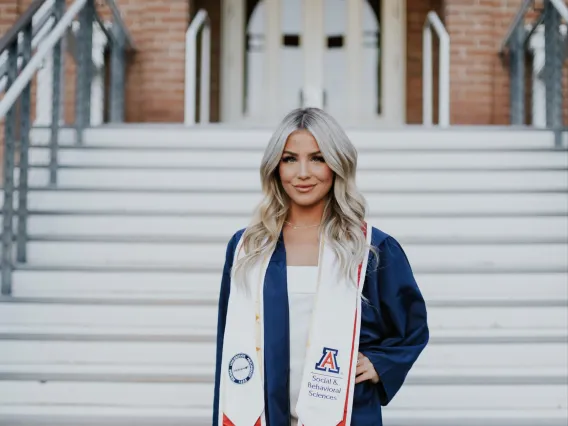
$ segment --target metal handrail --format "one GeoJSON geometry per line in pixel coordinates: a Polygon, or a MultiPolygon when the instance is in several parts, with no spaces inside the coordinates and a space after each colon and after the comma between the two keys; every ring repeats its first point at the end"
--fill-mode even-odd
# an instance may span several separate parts
{"type": "Polygon", "coordinates": [[[510,123],[517,125],[524,125],[526,121],[526,83],[525,72],[527,51],[532,50],[534,57],[532,68],[532,111],[533,125],[550,129],[555,132],[555,142],[557,146],[561,146],[561,134],[563,127],[563,89],[562,66],[568,46],[566,42],[566,37],[562,35],[562,20],[568,24],[568,8],[562,0],[545,0],[543,9],[530,26],[525,26],[524,20],[533,2],[529,0],[525,0],[519,9],[501,45],[499,52],[504,64],[509,67],[510,77],[510,123]],[[533,42],[534,37],[543,39],[539,42],[533,42]]]}
{"type": "MultiPolygon", "coordinates": [[[[507,48],[514,40],[515,34],[522,22],[532,4],[533,4],[534,0],[525,0],[515,16],[515,17],[508,30],[505,37],[502,42],[499,51],[500,55],[504,55],[507,48]]],[[[561,1],[563,0],[549,0],[550,2],[560,15],[565,22],[568,23],[568,6],[561,1]]],[[[537,26],[533,25],[533,30],[537,26]]],[[[531,35],[528,33],[527,38],[531,35]]]]}
{"type": "Polygon", "coordinates": [[[499,50],[502,55],[511,42],[514,35],[518,27],[521,23],[532,4],[534,0],[525,0],[521,7],[518,11],[513,21],[508,30],[499,50]]]}
{"type": "Polygon", "coordinates": [[[210,25],[207,12],[202,8],[197,13],[188,28],[186,35],[185,85],[185,97],[184,120],[185,125],[192,125],[196,124],[196,78],[197,56],[197,35],[202,28],[201,63],[201,75],[199,121],[201,123],[209,122],[210,73],[210,58],[211,54],[210,49],[211,44],[210,39],[210,25]]]}
{"type": "MultiPolygon", "coordinates": [[[[52,9],[53,5],[51,0],[46,0],[45,6],[51,3],[44,11],[42,15],[39,14],[43,6],[36,13],[33,18],[38,18],[37,22],[33,22],[32,18],[32,34],[33,38],[43,35],[39,33],[46,30],[44,28],[49,21],[53,20],[52,13],[52,9]]],[[[0,78],[6,73],[5,67],[5,62],[7,58],[7,52],[0,54],[0,78]]],[[[21,40],[19,40],[18,47],[18,54],[21,55],[21,40]]]]}
{"type": "Polygon", "coordinates": [[[433,77],[432,64],[433,60],[432,47],[432,26],[435,30],[440,40],[439,67],[439,97],[438,102],[439,114],[438,121],[440,127],[445,127],[450,125],[450,38],[448,33],[442,22],[435,11],[430,11],[427,15],[423,30],[423,125],[432,125],[433,121],[433,77]]]}
{"type": "Polygon", "coordinates": [[[114,21],[118,26],[124,37],[126,45],[129,49],[127,50],[137,50],[136,46],[133,39],[130,34],[126,25],[125,24],[120,12],[116,4],[115,0],[105,0],[110,9],[113,16],[114,21]]]}
{"type": "Polygon", "coordinates": [[[0,40],[0,52],[5,50],[18,38],[18,34],[23,31],[24,28],[31,23],[33,17],[36,13],[43,5],[47,0],[34,0],[25,12],[18,18],[14,24],[0,40]]]}
{"type": "Polygon", "coordinates": [[[549,0],[558,12],[562,18],[567,24],[568,22],[568,6],[560,0],[549,0]]]}
{"type": "Polygon", "coordinates": [[[0,103],[0,119],[4,118],[9,109],[13,106],[19,96],[23,91],[25,87],[29,84],[37,70],[56,44],[62,39],[65,34],[67,29],[85,5],[88,0],[76,0],[69,8],[65,14],[38,48],[36,53],[4,95],[4,97],[0,103]]]}
{"type": "MultiPolygon", "coordinates": [[[[7,53],[7,85],[5,95],[0,101],[0,119],[5,117],[4,160],[4,197],[2,209],[2,255],[1,268],[2,280],[1,295],[6,296],[12,294],[12,273],[15,267],[13,256],[14,215],[18,216],[16,235],[16,263],[26,262],[27,224],[27,206],[31,107],[31,83],[35,74],[45,61],[49,64],[46,72],[52,76],[49,157],[49,185],[57,184],[59,120],[61,113],[62,53],[62,43],[69,29],[76,23],[81,27],[76,34],[78,47],[76,57],[77,69],[75,99],[75,128],[77,132],[77,143],[81,144],[84,129],[91,125],[91,91],[93,79],[94,65],[101,66],[100,50],[93,52],[94,24],[98,22],[110,45],[111,54],[110,103],[110,120],[117,122],[122,121],[124,113],[125,57],[126,47],[134,48],[125,30],[117,12],[113,13],[115,17],[115,24],[110,30],[104,26],[97,13],[94,0],[75,0],[65,12],[66,0],[54,0],[52,11],[53,24],[47,29],[45,37],[40,40],[34,55],[32,47],[32,16],[42,6],[37,0],[24,14],[26,19],[20,19],[3,40],[4,49],[7,53]],[[15,186],[16,128],[20,130],[18,147],[19,161],[19,184],[15,186]],[[18,201],[17,212],[14,207],[14,195],[17,190],[18,201]],[[16,116],[16,102],[19,102],[19,117],[16,116]],[[18,65],[21,58],[21,71],[18,65]]],[[[97,43],[97,49],[103,48],[97,43]]]]}
{"type": "MultiPolygon", "coordinates": [[[[45,35],[51,28],[53,24],[54,20],[51,10],[47,10],[45,15],[41,16],[39,22],[32,29],[32,49],[35,49],[43,39],[45,35]]],[[[1,54],[0,57],[0,91],[4,90],[6,82],[7,66],[7,61],[6,61],[8,55],[1,54]],[[6,59],[2,57],[6,55],[6,59]]],[[[18,47],[18,57],[20,57],[22,53],[22,48],[19,42],[18,47]]],[[[20,64],[18,64],[18,69],[20,68],[20,64]]],[[[21,58],[19,58],[19,62],[21,62],[21,58]]]]}

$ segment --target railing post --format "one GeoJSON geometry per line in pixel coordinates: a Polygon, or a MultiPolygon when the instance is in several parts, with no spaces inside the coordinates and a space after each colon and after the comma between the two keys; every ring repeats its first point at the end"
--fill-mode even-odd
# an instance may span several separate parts
{"type": "Polygon", "coordinates": [[[200,90],[200,109],[199,113],[200,123],[208,123],[210,119],[210,74],[210,48],[211,44],[210,37],[210,30],[209,26],[206,22],[202,30],[201,64],[201,76],[200,81],[201,85],[200,90]]]}
{"type": "Polygon", "coordinates": [[[77,134],[77,143],[82,144],[83,140],[83,130],[90,125],[91,84],[93,71],[92,54],[93,23],[95,10],[94,7],[94,0],[87,0],[84,7],[79,16],[80,27],[77,36],[78,40],[77,45],[77,83],[75,105],[75,123],[77,134]]]}
{"type": "MultiPolygon", "coordinates": [[[[20,141],[19,164],[18,206],[17,250],[17,262],[26,262],[27,224],[27,203],[28,183],[29,155],[30,131],[31,109],[31,83],[28,83],[21,94],[20,113],[20,141]]],[[[22,52],[22,70],[28,64],[31,58],[32,50],[32,24],[31,22],[23,29],[22,52]]]]}
{"type": "Polygon", "coordinates": [[[435,12],[429,12],[423,30],[423,125],[430,126],[433,122],[433,91],[432,50],[432,26],[435,30],[439,38],[440,47],[439,60],[438,123],[439,127],[448,127],[450,124],[450,41],[449,36],[443,24],[435,12]]]}
{"type": "Polygon", "coordinates": [[[427,126],[431,126],[433,122],[433,86],[432,82],[433,78],[432,49],[432,30],[429,22],[427,20],[423,29],[423,69],[422,73],[423,95],[423,125],[427,126]]]}
{"type": "Polygon", "coordinates": [[[111,44],[111,60],[110,93],[110,122],[115,123],[119,123],[124,122],[124,108],[125,86],[125,36],[123,32],[116,24],[111,29],[114,35],[116,42],[111,44]]]}
{"type": "MultiPolygon", "coordinates": [[[[563,54],[562,50],[563,44],[560,29],[560,15],[550,0],[546,0],[545,5],[544,17],[545,33],[545,64],[546,98],[546,107],[547,127],[557,130],[561,128],[562,124],[562,66],[563,54]]],[[[558,143],[559,138],[556,138],[558,143]]]]}
{"type": "Polygon", "coordinates": [[[525,112],[525,58],[524,40],[525,32],[521,22],[515,29],[510,42],[510,120],[512,125],[520,125],[524,124],[525,112]]]}
{"type": "MultiPolygon", "coordinates": [[[[60,39],[55,45],[52,53],[53,71],[52,80],[53,84],[52,95],[51,120],[50,145],[50,161],[49,165],[50,175],[50,185],[56,185],[57,181],[58,153],[58,139],[59,125],[61,110],[61,91],[62,83],[62,42],[60,39]]],[[[64,14],[65,0],[56,0],[54,6],[53,13],[55,20],[55,26],[64,14]]]]}
{"type": "Polygon", "coordinates": [[[184,114],[184,121],[185,125],[196,125],[196,100],[197,92],[196,83],[197,71],[196,67],[197,63],[197,51],[196,40],[198,32],[202,29],[202,36],[201,79],[200,94],[201,98],[199,115],[201,123],[209,120],[209,81],[210,77],[209,73],[210,69],[210,32],[207,12],[202,9],[197,12],[186,32],[185,73],[184,114]]]}
{"type": "MultiPolygon", "coordinates": [[[[3,214],[2,218],[3,222],[2,245],[2,286],[1,291],[2,295],[11,295],[12,289],[13,249],[12,239],[13,237],[14,172],[15,142],[15,121],[16,103],[9,110],[5,117],[5,138],[4,161],[4,195],[3,214]]],[[[8,51],[6,93],[15,81],[17,74],[17,62],[18,46],[17,40],[9,46],[8,51]]]]}

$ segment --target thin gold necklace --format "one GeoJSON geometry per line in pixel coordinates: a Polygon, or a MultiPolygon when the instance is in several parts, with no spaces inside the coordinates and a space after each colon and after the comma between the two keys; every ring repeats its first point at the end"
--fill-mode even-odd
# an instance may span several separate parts
{"type": "Polygon", "coordinates": [[[298,229],[311,228],[320,226],[321,222],[315,225],[297,226],[287,221],[284,221],[284,223],[289,225],[290,226],[294,229],[298,229]]]}

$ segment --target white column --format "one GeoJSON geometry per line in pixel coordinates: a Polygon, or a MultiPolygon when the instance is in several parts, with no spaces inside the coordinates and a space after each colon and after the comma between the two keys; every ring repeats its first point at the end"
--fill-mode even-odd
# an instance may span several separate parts
{"type": "MultiPolygon", "coordinates": [[[[50,51],[42,63],[42,65],[38,72],[36,99],[36,117],[34,123],[37,126],[45,126],[50,124],[52,115],[52,97],[53,75],[53,51],[50,51]]],[[[52,17],[49,21],[36,36],[34,40],[39,45],[40,41],[45,37],[54,25],[54,20],[52,17]]],[[[64,55],[64,51],[62,51],[62,58],[64,55]]],[[[34,47],[34,43],[32,43],[32,48],[34,47]]]]}
{"type": "Polygon", "coordinates": [[[532,69],[532,103],[531,107],[532,115],[532,125],[536,127],[546,127],[546,86],[544,81],[541,77],[544,69],[545,59],[545,49],[544,26],[540,24],[531,36],[529,43],[529,47],[533,54],[532,69]]]}
{"type": "Polygon", "coordinates": [[[362,89],[361,85],[362,81],[363,45],[363,36],[362,32],[363,26],[363,0],[346,0],[347,14],[346,42],[347,64],[347,77],[346,81],[347,85],[347,109],[349,117],[349,121],[355,123],[360,120],[361,116],[360,103],[362,89]]]}
{"type": "MultiPolygon", "coordinates": [[[[46,126],[51,124],[52,112],[53,80],[53,50],[51,50],[44,60],[38,72],[36,98],[36,117],[34,121],[34,126],[46,126]]],[[[62,75],[60,87],[61,91],[60,96],[60,124],[64,124],[65,84],[65,80],[63,77],[65,74],[65,58],[68,46],[67,37],[62,37],[61,57],[60,68],[62,75]]],[[[36,36],[35,40],[42,40],[46,36],[53,26],[54,22],[53,18],[48,22],[36,36]]]]}
{"type": "Polygon", "coordinates": [[[382,79],[381,84],[383,122],[392,125],[404,125],[406,118],[406,15],[406,0],[382,0],[382,25],[381,29],[382,33],[381,66],[382,79]]]}
{"type": "Polygon", "coordinates": [[[222,53],[221,70],[222,76],[221,95],[222,99],[221,114],[222,122],[238,121],[243,118],[244,80],[245,36],[245,0],[222,0],[222,9],[223,13],[222,20],[223,25],[222,30],[222,53]]]}
{"type": "Polygon", "coordinates": [[[324,27],[324,0],[304,0],[303,27],[303,33],[301,37],[300,44],[303,50],[304,58],[304,79],[303,94],[304,106],[323,108],[324,56],[326,45],[326,41],[324,27]]]}
{"type": "Polygon", "coordinates": [[[52,109],[53,76],[53,57],[52,53],[49,53],[43,62],[42,66],[38,72],[37,82],[36,105],[36,117],[34,123],[35,126],[46,126],[51,123],[52,109]]]}
{"type": "Polygon", "coordinates": [[[265,113],[269,119],[278,117],[283,112],[279,110],[280,102],[277,101],[280,97],[279,89],[281,84],[280,81],[280,62],[282,38],[281,23],[281,0],[264,0],[265,4],[265,24],[264,61],[265,59],[263,80],[264,94],[263,98],[265,109],[265,113]]]}
{"type": "Polygon", "coordinates": [[[93,30],[93,43],[92,48],[93,70],[93,79],[91,83],[91,126],[97,126],[102,124],[104,120],[104,103],[105,85],[104,81],[105,72],[104,53],[107,42],[106,36],[103,31],[98,25],[94,25],[93,30]]]}

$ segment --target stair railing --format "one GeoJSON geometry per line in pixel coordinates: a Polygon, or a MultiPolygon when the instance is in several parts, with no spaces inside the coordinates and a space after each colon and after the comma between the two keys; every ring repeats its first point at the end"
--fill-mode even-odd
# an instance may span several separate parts
{"type": "Polygon", "coordinates": [[[197,121],[196,114],[197,90],[196,86],[197,62],[197,37],[200,30],[202,31],[201,40],[201,50],[200,91],[199,123],[209,123],[210,95],[210,62],[211,58],[210,25],[209,19],[206,11],[202,9],[197,12],[186,32],[185,84],[185,90],[184,123],[188,126],[195,125],[197,121]]]}
{"type": "Polygon", "coordinates": [[[440,41],[439,58],[439,67],[438,122],[440,127],[446,127],[450,125],[450,36],[436,12],[432,11],[428,13],[423,29],[423,124],[427,126],[431,126],[433,122],[433,74],[432,67],[433,63],[432,42],[432,27],[436,32],[440,41]]]}
{"type": "Polygon", "coordinates": [[[75,117],[76,142],[82,145],[84,129],[90,126],[91,85],[93,76],[93,27],[96,22],[108,38],[111,51],[111,86],[109,104],[111,121],[122,121],[124,116],[125,52],[134,49],[134,45],[113,0],[106,0],[113,16],[111,31],[106,28],[95,7],[95,0],[76,0],[65,10],[66,0],[35,0],[0,40],[0,57],[5,56],[4,75],[0,74],[0,80],[4,79],[5,92],[0,104],[0,120],[4,119],[5,128],[4,143],[4,169],[2,222],[1,296],[12,295],[12,274],[16,264],[27,262],[27,207],[30,133],[31,127],[31,81],[49,55],[53,55],[52,96],[49,149],[50,185],[56,185],[58,164],[58,139],[60,125],[61,89],[64,72],[61,66],[62,41],[77,18],[80,28],[77,35],[75,117]],[[52,3],[49,19],[38,21],[44,25],[37,25],[37,31],[42,33],[42,38],[37,43],[37,50],[33,52],[34,17],[48,1],[52,3]],[[16,233],[14,233],[14,215],[18,217],[16,233]],[[14,195],[17,191],[17,211],[15,211],[14,195]],[[15,237],[16,251],[14,260],[13,241],[15,237]],[[18,166],[16,171],[16,154],[18,154],[18,166]],[[20,109],[16,115],[18,103],[20,109]]]}
{"type": "MultiPolygon", "coordinates": [[[[52,15],[53,14],[54,0],[47,0],[39,7],[33,16],[32,21],[32,50],[37,48],[38,44],[45,36],[45,35],[53,26],[54,19],[52,15]]],[[[0,92],[3,92],[6,87],[7,77],[7,64],[8,52],[4,51],[0,56],[0,92]]],[[[21,68],[22,64],[22,49],[23,37],[21,35],[18,41],[18,72],[21,68]]],[[[29,7],[33,11],[33,4],[29,7]]]]}
{"type": "Polygon", "coordinates": [[[526,125],[528,116],[533,126],[552,130],[555,135],[555,146],[562,147],[562,134],[565,130],[563,122],[563,84],[562,69],[568,49],[566,33],[566,24],[568,24],[568,8],[562,0],[544,0],[544,9],[534,9],[538,12],[533,23],[525,25],[525,20],[529,11],[534,5],[534,0],[525,0],[519,9],[501,45],[500,56],[508,64],[510,72],[510,123],[516,125],[526,125]],[[528,55],[532,55],[532,62],[531,113],[527,115],[526,106],[527,95],[525,75],[526,59],[528,55]]]}

